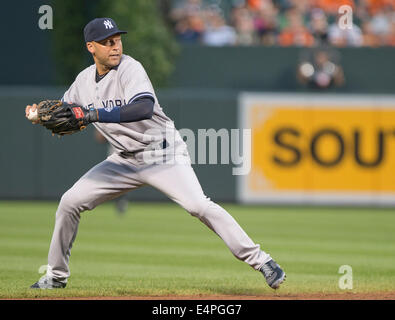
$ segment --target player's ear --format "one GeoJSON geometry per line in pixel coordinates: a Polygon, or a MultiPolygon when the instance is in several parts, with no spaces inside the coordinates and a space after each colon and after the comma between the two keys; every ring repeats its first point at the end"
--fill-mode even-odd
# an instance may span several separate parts
{"type": "Polygon", "coordinates": [[[92,42],[87,42],[86,45],[88,51],[92,54],[94,54],[94,47],[92,42]]]}

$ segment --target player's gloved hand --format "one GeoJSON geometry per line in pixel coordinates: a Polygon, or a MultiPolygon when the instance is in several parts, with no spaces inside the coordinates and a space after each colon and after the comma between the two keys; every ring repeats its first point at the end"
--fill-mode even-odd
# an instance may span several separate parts
{"type": "Polygon", "coordinates": [[[39,123],[55,134],[61,135],[70,134],[80,131],[86,128],[87,125],[98,120],[98,114],[96,109],[92,108],[87,110],[80,106],[75,104],[70,104],[57,100],[47,100],[40,102],[37,108],[38,112],[39,123]]]}

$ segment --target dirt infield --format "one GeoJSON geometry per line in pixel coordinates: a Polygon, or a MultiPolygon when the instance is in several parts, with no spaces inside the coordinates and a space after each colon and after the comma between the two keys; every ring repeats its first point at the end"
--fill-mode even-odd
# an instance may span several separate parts
{"type": "Polygon", "coordinates": [[[52,297],[44,298],[39,298],[36,300],[395,300],[395,292],[377,292],[373,293],[340,293],[326,294],[322,293],[314,294],[278,294],[254,296],[244,295],[199,295],[177,296],[116,296],[112,297],[108,296],[84,297],[68,297],[56,298],[52,297]]]}

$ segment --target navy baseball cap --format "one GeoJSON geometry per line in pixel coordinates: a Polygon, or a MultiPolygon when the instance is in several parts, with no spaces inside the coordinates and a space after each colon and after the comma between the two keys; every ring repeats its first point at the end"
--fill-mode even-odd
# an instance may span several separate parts
{"type": "Polygon", "coordinates": [[[84,29],[84,34],[85,42],[96,41],[100,41],[106,39],[106,38],[116,34],[124,34],[128,32],[119,30],[114,20],[110,18],[96,18],[87,24],[84,29]]]}

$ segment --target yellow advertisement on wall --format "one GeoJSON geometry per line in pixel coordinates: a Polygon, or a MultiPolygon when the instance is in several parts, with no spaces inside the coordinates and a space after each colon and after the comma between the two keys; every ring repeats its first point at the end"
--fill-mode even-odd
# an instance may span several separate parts
{"type": "Polygon", "coordinates": [[[395,204],[395,96],[347,95],[263,94],[254,94],[242,93],[239,102],[239,116],[241,128],[251,129],[251,168],[249,173],[238,177],[238,197],[241,202],[299,203],[391,205],[395,204]]]}

